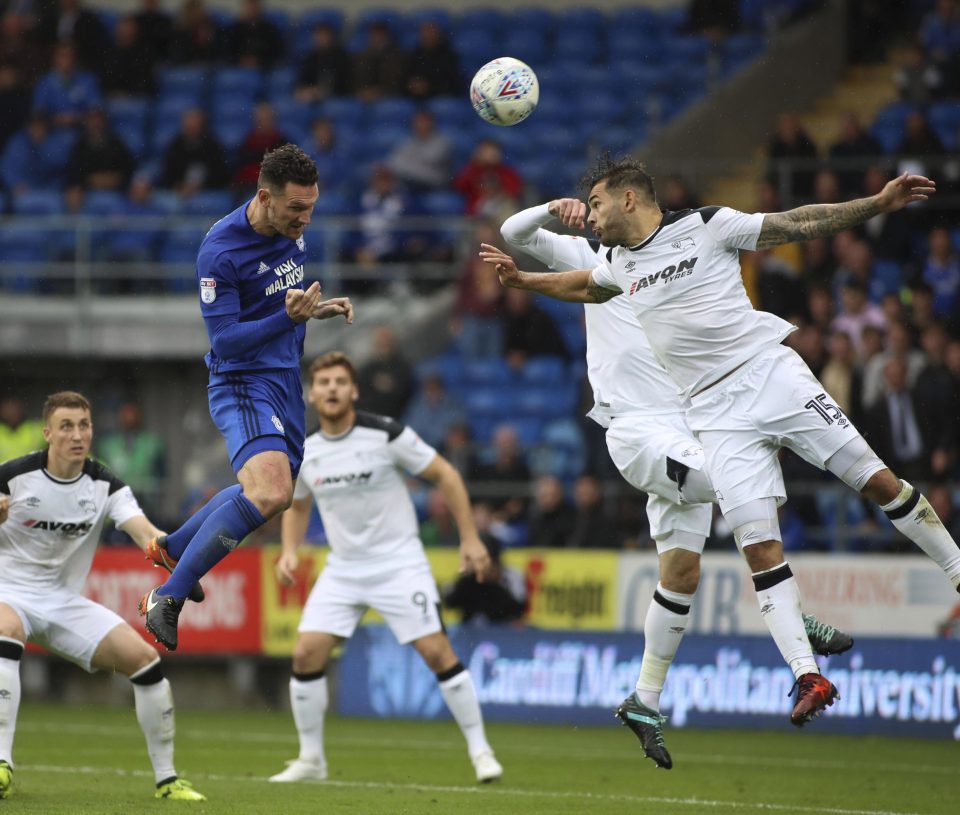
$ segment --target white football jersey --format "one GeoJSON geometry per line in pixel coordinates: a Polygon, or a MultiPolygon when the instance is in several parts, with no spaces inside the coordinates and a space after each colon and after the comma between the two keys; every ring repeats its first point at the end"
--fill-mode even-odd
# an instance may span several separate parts
{"type": "Polygon", "coordinates": [[[294,499],[300,499],[314,495],[331,549],[327,563],[334,568],[342,568],[352,578],[374,577],[403,566],[428,563],[419,536],[415,510],[404,480],[404,471],[418,476],[433,460],[437,452],[408,427],[390,418],[358,411],[355,424],[348,432],[336,437],[328,437],[319,431],[307,437],[303,462],[295,488],[294,499]]]}
{"type": "Polygon", "coordinates": [[[660,226],[638,246],[607,249],[605,262],[593,268],[593,281],[599,285],[620,290],[636,314],[659,360],[678,386],[683,400],[713,383],[767,347],[778,344],[796,327],[772,314],[754,309],[748,298],[741,277],[738,249],[755,249],[764,218],[763,214],[747,214],[725,207],[705,207],[700,209],[664,212],[660,226]]]}
{"type": "MultiPolygon", "coordinates": [[[[587,374],[594,396],[594,406],[588,415],[604,427],[609,427],[612,417],[638,411],[647,414],[676,413],[682,410],[675,385],[656,357],[626,297],[619,296],[603,304],[585,304],[587,374]]],[[[585,238],[558,234],[538,227],[553,219],[545,204],[512,215],[500,229],[506,241],[538,259],[550,268],[559,271],[590,268],[605,263],[606,247],[597,248],[585,238]]]]}
{"type": "Polygon", "coordinates": [[[76,592],[81,591],[90,568],[105,518],[109,516],[118,527],[143,513],[132,491],[101,463],[87,459],[79,476],[68,481],[57,479],[46,471],[47,451],[41,451],[0,464],[0,493],[11,497],[8,520],[0,526],[0,583],[31,586],[64,586],[76,592]]]}

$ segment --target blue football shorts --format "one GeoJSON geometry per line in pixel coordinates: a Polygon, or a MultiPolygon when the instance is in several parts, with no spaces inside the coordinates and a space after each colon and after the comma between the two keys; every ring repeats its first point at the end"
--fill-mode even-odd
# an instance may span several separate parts
{"type": "Polygon", "coordinates": [[[225,440],[233,469],[237,473],[251,457],[263,451],[274,450],[286,453],[290,461],[292,476],[295,481],[303,460],[305,433],[305,407],[303,399],[303,386],[298,369],[277,369],[268,371],[237,372],[211,375],[208,388],[208,397],[211,416],[225,440]]]}

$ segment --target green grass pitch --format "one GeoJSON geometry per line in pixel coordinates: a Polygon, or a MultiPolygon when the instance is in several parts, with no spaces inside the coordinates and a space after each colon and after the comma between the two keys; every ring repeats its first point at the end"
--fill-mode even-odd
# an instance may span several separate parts
{"type": "Polygon", "coordinates": [[[327,753],[332,779],[324,784],[275,785],[264,780],[296,754],[296,736],[289,714],[258,711],[219,713],[178,710],[177,765],[180,773],[210,798],[204,805],[153,800],[153,782],[142,738],[131,709],[30,704],[22,706],[18,722],[14,795],[0,803],[0,815],[76,815],[83,812],[110,815],[178,810],[205,815],[348,813],[352,815],[427,813],[466,815],[591,814],[711,815],[765,813],[776,815],[950,815],[959,811],[960,744],[899,738],[838,737],[817,734],[815,722],[797,733],[785,720],[782,732],[667,730],[667,741],[676,763],[672,771],[657,770],[642,756],[633,735],[613,719],[606,728],[491,724],[487,732],[505,769],[505,779],[494,785],[476,786],[461,737],[452,722],[375,721],[331,718],[327,725],[327,753]]]}

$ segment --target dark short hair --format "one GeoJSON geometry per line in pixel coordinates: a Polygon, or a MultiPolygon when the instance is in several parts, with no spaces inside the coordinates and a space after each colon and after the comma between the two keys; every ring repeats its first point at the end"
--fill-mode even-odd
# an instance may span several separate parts
{"type": "Polygon", "coordinates": [[[348,371],[352,382],[356,385],[357,379],[356,370],[351,360],[345,353],[337,351],[333,351],[324,354],[314,360],[309,369],[309,374],[310,382],[312,383],[315,373],[319,371],[334,367],[343,367],[348,371]]]}
{"type": "Polygon", "coordinates": [[[273,190],[282,191],[288,183],[307,186],[318,183],[319,175],[315,162],[298,146],[288,143],[266,152],[261,163],[258,183],[258,187],[268,187],[273,190]]]}
{"type": "Polygon", "coordinates": [[[606,183],[607,189],[619,189],[634,188],[643,191],[652,203],[656,203],[657,199],[654,179],[647,171],[644,163],[629,156],[615,159],[609,153],[605,152],[599,158],[594,168],[587,173],[581,181],[581,185],[588,193],[594,186],[602,181],[606,183]]]}
{"type": "Polygon", "coordinates": [[[92,413],[90,402],[81,393],[70,391],[61,391],[48,396],[43,406],[42,413],[42,417],[45,424],[48,422],[52,414],[59,408],[74,408],[83,409],[92,413]]]}

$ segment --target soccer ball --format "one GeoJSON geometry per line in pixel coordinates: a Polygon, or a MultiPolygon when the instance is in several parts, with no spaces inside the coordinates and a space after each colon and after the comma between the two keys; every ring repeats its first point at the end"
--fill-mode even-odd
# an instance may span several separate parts
{"type": "Polygon", "coordinates": [[[470,87],[471,103],[480,117],[489,123],[499,126],[512,126],[526,119],[535,110],[539,97],[539,85],[536,75],[530,67],[521,61],[510,57],[502,57],[489,62],[479,69],[473,78],[470,87]]]}

